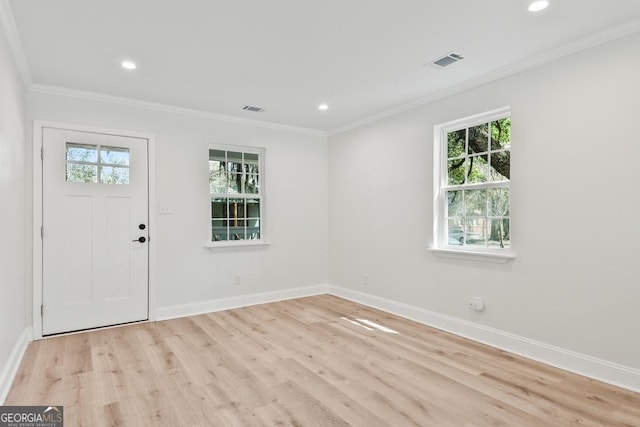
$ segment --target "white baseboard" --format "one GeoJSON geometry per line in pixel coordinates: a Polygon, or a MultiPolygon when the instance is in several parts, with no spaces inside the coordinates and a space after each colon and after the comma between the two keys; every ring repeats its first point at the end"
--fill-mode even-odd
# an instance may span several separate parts
{"type": "Polygon", "coordinates": [[[23,357],[28,345],[31,341],[32,337],[32,327],[27,327],[18,338],[10,355],[5,365],[0,374],[0,404],[4,404],[18,370],[23,357]]]}
{"type": "Polygon", "coordinates": [[[317,285],[315,286],[301,287],[275,291],[251,294],[187,304],[166,307],[156,308],[156,321],[165,320],[182,317],[202,314],[248,306],[267,303],[328,293],[329,285],[317,285]]]}
{"type": "Polygon", "coordinates": [[[330,286],[327,293],[343,298],[397,315],[479,342],[553,366],[571,372],[640,393],[640,370],[579,353],[496,329],[432,311],[342,287],[330,286]]]}

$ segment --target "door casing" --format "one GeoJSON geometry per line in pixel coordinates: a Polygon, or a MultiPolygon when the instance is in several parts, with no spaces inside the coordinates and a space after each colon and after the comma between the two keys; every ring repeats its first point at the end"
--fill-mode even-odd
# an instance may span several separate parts
{"type": "Polygon", "coordinates": [[[43,219],[43,189],[42,164],[43,128],[53,128],[71,130],[83,132],[92,132],[148,139],[149,207],[149,288],[148,296],[149,321],[155,321],[156,317],[156,239],[157,231],[155,166],[156,162],[155,151],[155,135],[125,130],[113,129],[56,122],[35,120],[33,124],[33,253],[33,286],[32,290],[33,314],[33,339],[42,339],[42,314],[41,309],[43,301],[43,244],[41,234],[43,219]]]}

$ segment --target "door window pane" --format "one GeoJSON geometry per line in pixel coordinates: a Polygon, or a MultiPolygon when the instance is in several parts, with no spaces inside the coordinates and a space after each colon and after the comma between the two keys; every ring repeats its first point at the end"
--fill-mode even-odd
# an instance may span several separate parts
{"type": "Polygon", "coordinates": [[[100,168],[100,183],[105,184],[129,184],[129,168],[123,167],[104,166],[100,168]]]}
{"type": "Polygon", "coordinates": [[[101,163],[105,164],[123,166],[129,166],[129,149],[125,148],[113,147],[101,147],[100,154],[101,163]]]}
{"type": "Polygon", "coordinates": [[[66,162],[65,169],[67,182],[111,184],[129,184],[129,149],[125,148],[83,144],[79,144],[66,142],[66,162]]]}
{"type": "Polygon", "coordinates": [[[97,165],[68,163],[66,165],[66,182],[87,183],[97,183],[97,165]]]}
{"type": "Polygon", "coordinates": [[[67,143],[66,146],[66,161],[97,162],[97,151],[96,146],[87,145],[83,144],[67,143]]]}

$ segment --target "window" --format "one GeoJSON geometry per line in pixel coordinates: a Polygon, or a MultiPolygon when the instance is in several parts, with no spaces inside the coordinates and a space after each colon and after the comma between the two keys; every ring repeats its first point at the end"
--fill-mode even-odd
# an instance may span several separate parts
{"type": "Polygon", "coordinates": [[[66,155],[65,170],[67,182],[93,183],[110,184],[129,184],[129,149],[125,148],[73,143],[67,141],[66,146],[66,155]]]}
{"type": "Polygon", "coordinates": [[[511,118],[509,108],[491,112],[455,121],[435,127],[435,207],[434,242],[436,248],[465,251],[508,254],[511,248],[510,187],[511,118]]]}
{"type": "Polygon", "coordinates": [[[263,212],[263,150],[214,147],[209,150],[209,178],[211,221],[211,230],[210,241],[213,246],[224,246],[236,244],[237,241],[261,241],[263,237],[263,226],[262,222],[263,212]]]}

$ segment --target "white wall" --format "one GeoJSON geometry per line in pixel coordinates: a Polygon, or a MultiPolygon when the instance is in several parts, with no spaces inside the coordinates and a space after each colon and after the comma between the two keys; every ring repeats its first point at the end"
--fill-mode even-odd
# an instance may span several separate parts
{"type": "Polygon", "coordinates": [[[26,229],[29,218],[26,211],[25,154],[25,90],[10,52],[4,33],[0,27],[0,213],[0,404],[4,400],[1,395],[4,378],[2,374],[7,365],[9,358],[26,326],[26,274],[27,268],[26,229]]]}
{"type": "Polygon", "coordinates": [[[156,136],[157,201],[170,204],[172,215],[157,215],[157,230],[149,230],[157,249],[156,279],[158,309],[255,293],[326,284],[328,267],[327,170],[327,137],[265,128],[62,96],[30,92],[27,97],[29,119],[53,121],[150,133],[156,136]],[[208,146],[214,143],[266,147],[266,224],[271,245],[265,248],[210,251],[205,246],[209,237],[210,211],[208,193],[208,146]],[[234,286],[234,274],[240,274],[241,284],[234,286]]]}
{"type": "Polygon", "coordinates": [[[493,328],[634,368],[640,368],[640,342],[638,338],[640,287],[638,260],[640,240],[639,212],[640,206],[639,176],[640,140],[640,35],[636,34],[547,64],[478,88],[330,137],[329,143],[330,241],[330,283],[493,328]],[[509,105],[512,109],[512,242],[517,258],[503,265],[440,258],[427,250],[431,243],[433,211],[432,203],[433,125],[509,105]],[[469,311],[466,304],[472,295],[484,297],[488,308],[482,314],[469,311]],[[363,274],[368,274],[369,286],[362,285],[363,274]]]}

